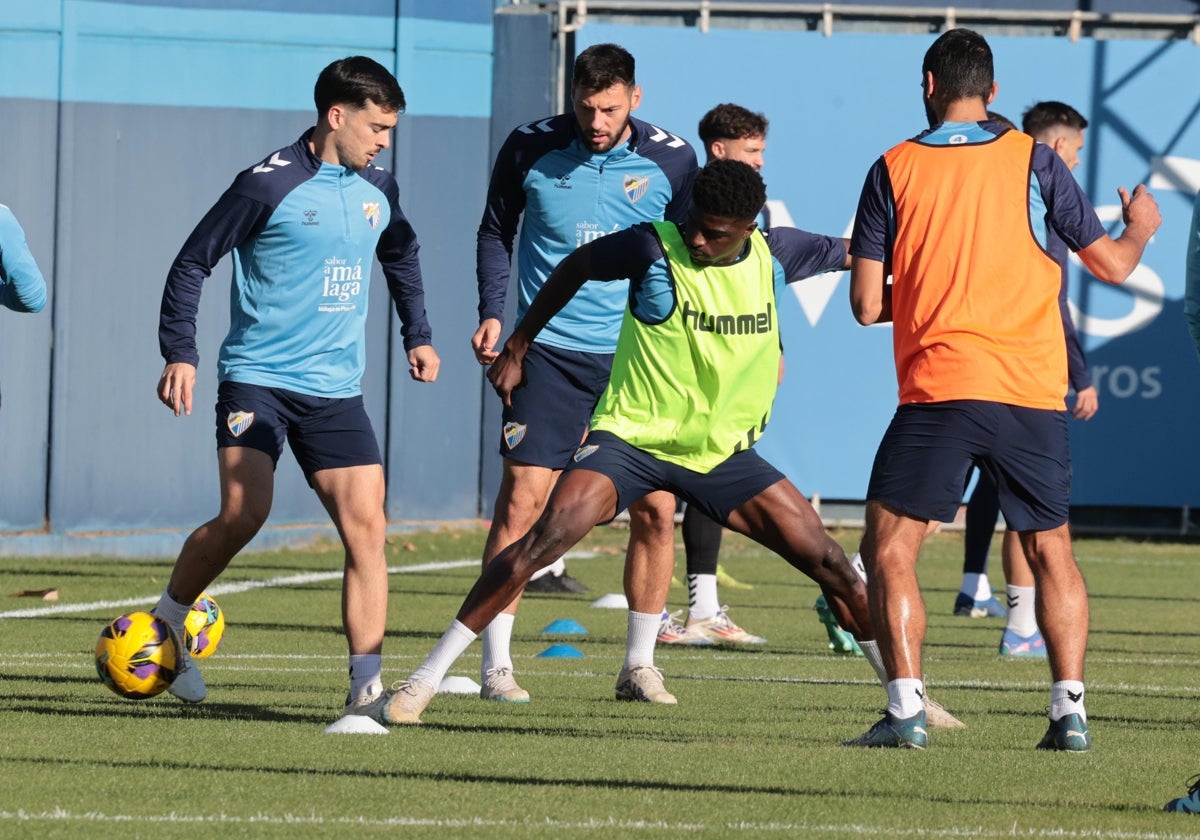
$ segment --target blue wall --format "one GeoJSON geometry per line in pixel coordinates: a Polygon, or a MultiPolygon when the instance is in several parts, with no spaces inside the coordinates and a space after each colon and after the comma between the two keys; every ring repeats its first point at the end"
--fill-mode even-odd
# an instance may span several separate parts
{"type": "MultiPolygon", "coordinates": [[[[292,141],[313,122],[312,87],[319,69],[338,57],[365,52],[396,71],[410,105],[396,132],[393,161],[404,206],[421,238],[429,314],[443,365],[439,382],[429,386],[409,382],[394,313],[378,270],[372,290],[365,399],[388,457],[388,514],[394,519],[473,517],[478,514],[480,375],[466,341],[475,326],[472,238],[487,185],[493,0],[451,3],[395,2],[106,2],[11,0],[0,7],[0,112],[12,131],[4,147],[10,164],[0,170],[0,197],[21,219],[51,288],[51,303],[40,316],[0,315],[0,368],[5,398],[0,417],[0,532],[46,529],[52,538],[75,534],[187,530],[217,512],[218,500],[212,412],[215,352],[228,326],[229,261],[218,265],[206,287],[199,318],[200,366],[197,405],[191,417],[176,419],[155,400],[155,385],[163,364],[157,349],[157,312],[167,269],[189,231],[239,170],[292,141]]],[[[326,516],[288,454],[281,460],[271,525],[325,522],[326,516]]],[[[139,550],[132,535],[123,550],[139,550]]]]}
{"type": "MultiPolygon", "coordinates": [[[[439,382],[428,387],[409,382],[392,307],[378,275],[372,293],[366,399],[386,453],[392,520],[465,518],[487,512],[495,491],[497,406],[466,343],[475,328],[474,237],[496,143],[518,122],[554,110],[553,30],[546,15],[520,8],[493,31],[494,0],[125,0],[8,0],[0,6],[0,115],[8,126],[0,198],[17,212],[51,287],[51,303],[40,316],[0,312],[0,464],[0,554],[44,550],[168,551],[218,507],[212,425],[213,357],[227,326],[228,263],[217,267],[201,302],[199,402],[192,418],[175,419],[157,401],[157,313],[164,275],[183,239],[236,173],[312,124],[311,86],[319,69],[339,56],[366,52],[394,69],[409,97],[390,163],[421,241],[429,311],[443,367],[439,382]]],[[[1200,78],[1200,51],[1185,43],[992,37],[1001,89],[996,107],[1014,118],[1035,99],[1059,98],[1079,106],[1093,122],[1078,177],[1097,204],[1112,208],[1116,185],[1151,180],[1166,219],[1131,290],[1102,289],[1078,269],[1071,280],[1103,406],[1096,420],[1073,424],[1076,505],[1200,505],[1199,484],[1185,468],[1200,454],[1189,420],[1200,411],[1200,373],[1181,325],[1182,253],[1191,193],[1200,186],[1196,93],[1185,86],[1166,99],[1170,80],[1200,78]]],[[[867,166],[885,147],[921,128],[917,67],[931,35],[812,33],[602,25],[592,20],[576,35],[577,47],[613,39],[635,52],[646,95],[639,115],[692,139],[700,113],[723,100],[765,111],[773,121],[766,174],[772,199],[803,228],[845,234],[867,166]]],[[[895,404],[889,330],[858,328],[846,306],[846,278],[834,276],[801,284],[782,300],[788,373],[763,449],[805,489],[832,498],[861,499],[872,452],[895,404]]],[[[327,521],[289,455],[284,455],[270,525],[286,526],[327,521]]]]}

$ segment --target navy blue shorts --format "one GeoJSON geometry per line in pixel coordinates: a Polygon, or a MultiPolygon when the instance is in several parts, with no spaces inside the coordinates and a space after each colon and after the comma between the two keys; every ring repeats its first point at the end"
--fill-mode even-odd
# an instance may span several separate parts
{"type": "Polygon", "coordinates": [[[1021,407],[991,401],[961,401],[902,405],[895,414],[876,453],[867,498],[919,519],[951,521],[957,512],[971,467],[974,463],[996,480],[1001,508],[1008,526],[1016,531],[1044,531],[1062,526],[1068,519],[1071,476],[1069,442],[1065,412],[1021,407]]]}
{"type": "Polygon", "coordinates": [[[613,482],[617,492],[617,513],[654,490],[669,490],[720,524],[727,523],[730,513],[785,477],[751,448],[732,455],[708,473],[701,473],[661,460],[606,431],[593,431],[568,464],[566,470],[585,469],[603,474],[613,482]]]}
{"type": "Polygon", "coordinates": [[[236,446],[253,448],[267,454],[277,463],[286,440],[310,484],[313,473],[324,469],[382,464],[379,446],[363,404],[362,395],[346,398],[324,398],[281,389],[228,381],[219,384],[216,407],[216,436],[218,448],[236,446]]]}
{"type": "Polygon", "coordinates": [[[523,362],[524,383],[511,394],[511,407],[504,407],[500,455],[525,464],[560,470],[568,463],[587,432],[592,414],[609,381],[613,355],[567,350],[534,342],[530,347],[523,362]]]}

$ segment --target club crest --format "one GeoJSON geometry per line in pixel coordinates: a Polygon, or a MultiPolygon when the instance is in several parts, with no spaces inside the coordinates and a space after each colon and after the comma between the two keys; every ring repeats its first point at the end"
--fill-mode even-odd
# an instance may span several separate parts
{"type": "Polygon", "coordinates": [[[599,449],[599,445],[591,445],[581,446],[575,453],[572,460],[577,463],[588,457],[599,449]]]}
{"type": "Polygon", "coordinates": [[[248,412],[239,411],[228,414],[226,422],[228,430],[235,437],[239,437],[251,426],[254,421],[255,416],[253,412],[248,412]]]}
{"type": "Polygon", "coordinates": [[[364,215],[370,226],[373,230],[377,228],[381,218],[381,206],[379,202],[363,202],[363,209],[364,215]]]}
{"type": "Polygon", "coordinates": [[[526,425],[512,422],[504,424],[503,431],[503,435],[506,446],[510,450],[516,448],[522,441],[526,433],[526,425]]]}
{"type": "Polygon", "coordinates": [[[626,176],[623,181],[624,191],[631,202],[636,203],[646,193],[650,178],[649,176],[642,177],[632,176],[626,176]]]}

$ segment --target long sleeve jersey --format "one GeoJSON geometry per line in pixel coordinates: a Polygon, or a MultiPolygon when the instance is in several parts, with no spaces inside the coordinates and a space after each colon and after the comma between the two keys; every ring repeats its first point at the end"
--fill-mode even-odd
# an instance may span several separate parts
{"type": "Polygon", "coordinates": [[[46,283],[27,244],[24,232],[12,211],[6,206],[0,204],[0,304],[15,311],[29,313],[39,312],[45,305],[47,298],[46,283]]]}
{"type": "MultiPolygon", "coordinates": [[[[480,320],[503,317],[514,240],[520,223],[518,262],[518,321],[555,266],[578,246],[640,222],[662,220],[684,222],[697,165],[694,150],[681,138],[640,120],[632,118],[630,138],[606,153],[593,154],[580,139],[573,112],[514,128],[501,149],[493,169],[485,210],[477,235],[477,274],[480,320]]],[[[614,352],[628,292],[628,283],[589,283],[540,332],[537,341],[553,346],[582,352],[607,353],[614,352]]]]}
{"type": "Polygon", "coordinates": [[[198,363],[195,322],[203,283],[224,254],[233,252],[233,279],[230,292],[230,329],[221,346],[218,361],[218,379],[281,388],[312,395],[338,397],[357,396],[365,363],[365,327],[372,256],[378,257],[399,317],[405,350],[431,343],[415,234],[398,203],[398,187],[392,175],[372,165],[359,171],[321,161],[309,148],[311,129],[298,140],[242,172],[191,233],[169,271],[161,305],[159,335],[161,353],[167,362],[198,363]]]}

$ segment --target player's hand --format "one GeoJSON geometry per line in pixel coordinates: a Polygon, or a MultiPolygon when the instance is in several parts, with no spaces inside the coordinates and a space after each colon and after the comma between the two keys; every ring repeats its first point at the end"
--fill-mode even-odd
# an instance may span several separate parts
{"type": "Polygon", "coordinates": [[[440,368],[440,358],[431,345],[422,345],[408,351],[407,356],[410,367],[410,377],[414,380],[420,382],[435,382],[440,368]]]}
{"type": "Polygon", "coordinates": [[[1138,184],[1131,195],[1124,187],[1118,187],[1118,192],[1122,205],[1123,220],[1126,226],[1142,225],[1148,228],[1151,235],[1161,225],[1161,214],[1155,198],[1146,188],[1144,184],[1138,184]]]}
{"type": "Polygon", "coordinates": [[[501,322],[496,319],[485,319],[471,338],[471,345],[478,362],[482,365],[490,365],[495,361],[499,354],[494,348],[499,338],[501,330],[501,322]]]}
{"type": "Polygon", "coordinates": [[[196,367],[186,362],[176,362],[167,364],[159,380],[157,391],[158,397],[162,403],[172,410],[177,418],[182,413],[187,415],[191,414],[196,375],[196,367]]]}
{"type": "Polygon", "coordinates": [[[1077,392],[1073,409],[1071,414],[1077,419],[1088,421],[1097,411],[1099,406],[1098,397],[1098,392],[1094,386],[1091,386],[1077,392]]]}
{"type": "Polygon", "coordinates": [[[523,379],[523,354],[517,355],[508,347],[496,357],[495,361],[489,369],[486,375],[505,406],[511,406],[511,392],[522,385],[523,379]]]}

